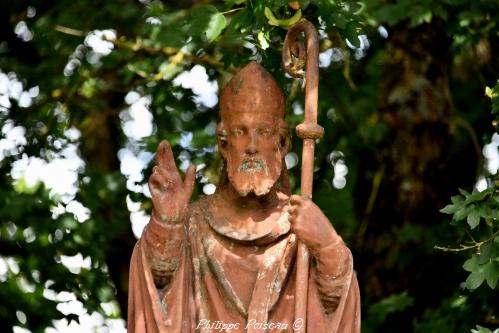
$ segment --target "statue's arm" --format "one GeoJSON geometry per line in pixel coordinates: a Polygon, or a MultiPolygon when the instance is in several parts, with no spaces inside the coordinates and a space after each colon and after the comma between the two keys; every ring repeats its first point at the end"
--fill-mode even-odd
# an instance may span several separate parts
{"type": "Polygon", "coordinates": [[[168,286],[178,267],[185,247],[186,233],[185,229],[188,221],[188,208],[195,181],[195,166],[190,166],[183,182],[177,169],[171,148],[167,141],[163,141],[159,145],[156,156],[157,165],[153,168],[153,172],[149,180],[149,187],[153,204],[153,210],[151,219],[144,231],[142,240],[148,262],[157,288],[161,289],[168,286]]]}
{"type": "Polygon", "coordinates": [[[160,222],[153,216],[143,232],[142,241],[145,248],[146,257],[157,288],[161,289],[169,285],[179,265],[184,248],[186,236],[184,223],[176,224],[167,224],[160,222]]]}
{"type": "Polygon", "coordinates": [[[292,230],[302,242],[306,245],[316,261],[316,282],[322,303],[326,313],[331,313],[336,309],[347,289],[349,288],[353,272],[353,262],[352,255],[350,251],[327,218],[316,204],[306,197],[294,195],[290,197],[289,220],[292,226],[292,230]]]}
{"type": "Polygon", "coordinates": [[[337,307],[341,300],[341,298],[345,293],[345,288],[349,287],[353,272],[353,258],[351,252],[340,237],[338,236],[331,243],[312,252],[316,262],[316,283],[322,303],[326,313],[332,313],[337,307]]]}

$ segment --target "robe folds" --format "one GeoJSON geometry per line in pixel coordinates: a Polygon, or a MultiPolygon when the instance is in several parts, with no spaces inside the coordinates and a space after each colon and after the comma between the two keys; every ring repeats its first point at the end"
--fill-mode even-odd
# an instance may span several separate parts
{"type": "MultiPolygon", "coordinates": [[[[252,231],[251,225],[244,231],[232,229],[229,221],[214,219],[211,212],[214,207],[212,197],[207,197],[189,206],[188,223],[167,225],[151,219],[135,248],[131,258],[128,313],[128,333],[251,332],[292,332],[304,322],[299,318],[294,318],[297,242],[295,235],[291,233],[287,213],[282,213],[278,220],[265,230],[252,231]]],[[[308,285],[307,332],[314,333],[360,333],[360,296],[351,253],[339,236],[335,241],[312,255],[308,285]]]]}

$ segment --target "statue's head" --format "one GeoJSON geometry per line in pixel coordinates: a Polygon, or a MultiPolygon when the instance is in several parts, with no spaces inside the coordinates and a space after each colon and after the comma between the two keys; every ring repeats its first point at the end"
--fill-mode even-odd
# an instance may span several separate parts
{"type": "Polygon", "coordinates": [[[217,130],[219,149],[227,164],[227,172],[229,180],[238,193],[243,196],[252,193],[258,196],[267,194],[279,178],[283,167],[283,160],[290,147],[288,124],[284,121],[285,101],[283,93],[271,75],[261,66],[255,62],[251,62],[238,72],[222,91],[220,101],[220,122],[217,130]]]}

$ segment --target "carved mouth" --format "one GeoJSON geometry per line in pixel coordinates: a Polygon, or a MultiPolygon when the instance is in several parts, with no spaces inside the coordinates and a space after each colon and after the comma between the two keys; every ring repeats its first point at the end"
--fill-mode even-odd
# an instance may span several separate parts
{"type": "Polygon", "coordinates": [[[240,164],[238,168],[238,172],[248,172],[252,173],[257,172],[267,172],[267,167],[265,161],[261,159],[249,159],[245,160],[240,164]]]}

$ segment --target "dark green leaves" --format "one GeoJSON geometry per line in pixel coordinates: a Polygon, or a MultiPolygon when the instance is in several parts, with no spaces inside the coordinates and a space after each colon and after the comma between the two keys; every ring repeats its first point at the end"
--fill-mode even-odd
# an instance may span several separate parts
{"type": "Polygon", "coordinates": [[[453,222],[458,223],[462,220],[466,219],[466,224],[457,224],[466,229],[473,230],[480,226],[482,220],[486,222],[482,229],[487,232],[478,235],[484,240],[476,240],[472,238],[471,245],[461,245],[461,250],[470,249],[478,250],[464,263],[463,269],[471,273],[466,280],[466,287],[471,290],[478,289],[485,280],[491,289],[495,289],[499,278],[499,236],[497,236],[499,207],[498,201],[499,197],[498,188],[492,187],[480,192],[475,190],[471,194],[463,190],[459,190],[461,194],[451,198],[452,203],[443,208],[441,212],[448,214],[453,214],[453,222]]]}
{"type": "Polygon", "coordinates": [[[208,42],[214,41],[221,33],[227,25],[227,21],[224,15],[219,12],[216,7],[209,5],[203,6],[198,6],[194,8],[190,11],[190,17],[188,27],[188,33],[192,35],[201,37],[206,38],[208,42]]]}
{"type": "MultiPolygon", "coordinates": [[[[496,121],[499,114],[499,79],[496,84],[492,89],[488,87],[486,87],[485,94],[491,99],[492,103],[492,114],[496,115],[496,121]]],[[[497,129],[497,125],[496,123],[496,127],[497,129]]]]}
{"type": "Polygon", "coordinates": [[[491,289],[495,289],[499,278],[499,263],[498,259],[499,253],[499,245],[495,242],[489,242],[484,246],[494,247],[494,254],[490,252],[486,254],[485,249],[479,254],[475,254],[463,264],[463,268],[467,271],[471,273],[466,280],[466,287],[471,290],[478,288],[485,280],[491,289]]]}
{"type": "Polygon", "coordinates": [[[460,190],[461,195],[451,197],[452,204],[446,206],[440,210],[442,213],[453,214],[453,222],[458,222],[466,218],[466,220],[471,229],[475,228],[480,224],[481,218],[488,219],[494,219],[499,212],[499,205],[497,201],[499,195],[494,188],[489,188],[481,192],[475,191],[471,194],[463,190],[460,190]]]}
{"type": "MultiPolygon", "coordinates": [[[[476,329],[471,330],[472,333],[493,333],[491,329],[478,325],[477,324],[476,329]]],[[[498,330],[494,330],[495,333],[498,330]]]]}
{"type": "Polygon", "coordinates": [[[394,294],[389,297],[385,298],[374,304],[369,308],[369,314],[377,318],[382,322],[388,315],[399,312],[413,305],[414,301],[413,297],[409,295],[407,291],[398,294],[394,294]]]}

